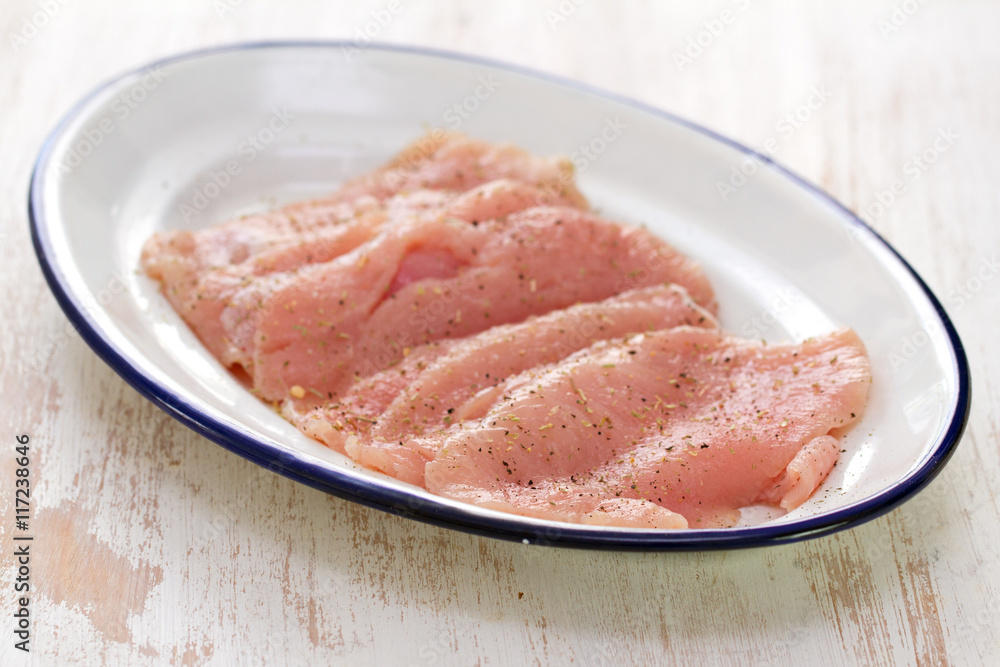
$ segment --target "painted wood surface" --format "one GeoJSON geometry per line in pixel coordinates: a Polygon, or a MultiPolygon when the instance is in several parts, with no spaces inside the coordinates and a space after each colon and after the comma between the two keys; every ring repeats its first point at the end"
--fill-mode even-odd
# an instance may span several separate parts
{"type": "Polygon", "coordinates": [[[217,0],[169,2],[4,0],[0,13],[0,387],[0,610],[0,665],[459,664],[722,664],[991,664],[1000,660],[1000,503],[997,492],[1000,451],[1000,280],[996,280],[1000,231],[1000,4],[983,1],[788,2],[755,0],[710,3],[596,0],[296,2],[217,0]],[[756,147],[776,138],[775,158],[865,216],[908,259],[945,303],[963,338],[974,370],[974,405],[965,438],[945,471],[919,496],[881,519],[823,539],[775,548],[714,553],[622,554],[524,547],[419,524],[336,499],[265,471],[196,435],[144,400],[96,357],[71,329],[45,284],[30,246],[25,203],[29,174],[41,142],[59,117],[96,83],[161,56],[208,45],[275,38],[358,38],[367,29],[379,41],[421,45],[483,55],[571,77],[662,107],[756,147]],[[14,438],[31,434],[33,491],[32,653],[15,651],[14,438]],[[789,131],[780,125],[818,90],[825,99],[789,131]],[[931,162],[913,163],[943,131],[956,139],[931,162]],[[906,186],[890,204],[876,205],[895,180],[906,186]],[[370,21],[386,9],[397,9],[384,27],[370,21]]]}

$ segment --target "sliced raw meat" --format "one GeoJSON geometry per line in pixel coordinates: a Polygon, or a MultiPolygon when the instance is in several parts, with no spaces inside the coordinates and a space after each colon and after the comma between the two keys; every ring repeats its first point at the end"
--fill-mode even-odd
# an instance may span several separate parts
{"type": "Polygon", "coordinates": [[[825,479],[839,457],[840,449],[839,442],[833,436],[819,436],[808,442],[796,455],[781,475],[772,482],[772,486],[764,490],[757,500],[777,505],[786,510],[791,510],[805,502],[825,479]]]}
{"type": "Polygon", "coordinates": [[[791,509],[809,496],[834,464],[838,450],[829,432],[856,421],[864,407],[871,378],[868,358],[858,336],[846,329],[799,344],[765,345],[709,331],[684,327],[596,344],[553,366],[530,371],[508,381],[501,398],[482,419],[443,435],[438,455],[425,469],[427,489],[444,496],[528,516],[633,527],[658,527],[677,519],[659,510],[683,516],[691,528],[734,526],[741,508],[763,499],[791,509]]]}
{"type": "Polygon", "coordinates": [[[424,464],[435,456],[439,438],[427,437],[464,420],[481,417],[496,400],[506,378],[535,367],[562,359],[598,341],[622,337],[628,334],[683,325],[716,328],[716,318],[692,302],[682,288],[662,285],[633,290],[600,302],[583,304],[531,318],[521,323],[494,327],[471,337],[450,341],[448,346],[434,346],[431,353],[420,347],[401,364],[354,385],[342,400],[292,420],[302,428],[336,450],[345,452],[366,466],[422,486],[424,464]]]}
{"type": "Polygon", "coordinates": [[[461,134],[438,131],[430,133],[412,143],[386,165],[375,171],[348,182],[337,194],[338,199],[351,199],[362,196],[373,196],[381,200],[399,192],[429,189],[434,190],[466,191],[483,184],[500,179],[508,179],[536,185],[550,196],[562,199],[569,205],[583,209],[588,208],[586,200],[575,186],[572,163],[567,159],[534,156],[510,144],[494,144],[470,139],[461,134]]]}
{"type": "Polygon", "coordinates": [[[418,140],[384,168],[350,182],[326,198],[292,204],[265,214],[246,216],[200,231],[174,231],[154,235],[143,248],[142,265],[149,276],[159,281],[168,300],[210,350],[226,365],[252,366],[252,337],[261,318],[261,304],[275,287],[293,280],[298,269],[332,260],[371,239],[385,224],[394,224],[424,215],[449,216],[468,221],[498,217],[534,205],[560,205],[587,208],[586,201],[573,185],[571,164],[565,160],[535,157],[512,146],[496,146],[441,131],[418,140]]]}
{"type": "MultiPolygon", "coordinates": [[[[251,372],[253,364],[253,338],[266,310],[265,303],[276,290],[297,280],[299,269],[329,261],[358,246],[355,227],[371,239],[384,225],[370,227],[366,218],[361,218],[341,228],[345,231],[337,236],[333,229],[326,232],[331,240],[348,239],[353,245],[342,242],[332,247],[327,239],[307,239],[294,249],[299,256],[308,252],[307,261],[288,261],[286,248],[278,249],[284,255],[279,259],[274,259],[271,252],[255,258],[255,267],[264,262],[276,271],[241,280],[236,290],[224,288],[232,283],[232,276],[242,271],[240,267],[222,274],[210,273],[202,281],[204,289],[197,291],[197,307],[210,308],[221,301],[224,305],[217,318],[222,326],[221,336],[229,343],[230,354],[223,357],[227,364],[238,363],[251,372]],[[223,290],[214,290],[221,283],[223,290]]],[[[517,211],[527,205],[542,202],[565,203],[557,198],[553,199],[533,185],[507,180],[491,182],[455,196],[433,193],[435,197],[428,197],[428,191],[397,195],[385,203],[385,225],[402,225],[422,220],[451,220],[478,223],[477,217],[493,214],[502,215],[517,211]]],[[[459,267],[453,255],[440,249],[414,249],[403,258],[388,289],[392,295],[409,284],[430,276],[441,278],[455,275],[459,267]]]]}
{"type": "Polygon", "coordinates": [[[556,361],[595,342],[638,332],[683,325],[713,328],[718,325],[712,314],[693,303],[681,287],[659,285],[629,291],[598,303],[580,304],[529,319],[521,323],[494,327],[474,336],[418,347],[398,364],[356,383],[333,404],[303,413],[301,406],[313,403],[307,395],[303,401],[289,401],[284,414],[312,437],[339,451],[346,451],[356,460],[369,467],[421,484],[423,464],[435,455],[434,441],[415,437],[444,428],[475,415],[478,406],[489,405],[494,389],[507,377],[542,364],[556,361]]]}
{"type": "Polygon", "coordinates": [[[436,431],[455,421],[481,417],[486,412],[478,406],[492,404],[496,387],[509,377],[540,365],[557,361],[597,341],[638,333],[684,325],[715,329],[718,323],[710,313],[693,302],[681,287],[657,285],[633,290],[599,302],[578,305],[532,318],[522,323],[494,327],[474,336],[456,342],[444,356],[438,358],[425,370],[385,409],[371,433],[374,437],[390,440],[436,431]]]}
{"type": "Polygon", "coordinates": [[[241,358],[239,341],[234,342],[227,333],[222,318],[222,311],[241,290],[254,287],[261,276],[295,269],[304,264],[323,262],[352,249],[370,239],[385,221],[384,211],[372,199],[361,206],[333,205],[308,209],[299,205],[258,216],[252,216],[200,231],[178,231],[154,235],[145,245],[142,256],[143,267],[149,276],[161,282],[165,296],[214,355],[228,365],[241,358]]]}
{"type": "Polygon", "coordinates": [[[293,282],[279,287],[259,307],[263,314],[256,332],[252,377],[261,397],[276,401],[303,391],[332,398],[347,390],[353,382],[382,370],[403,358],[404,350],[445,338],[458,338],[577,303],[597,301],[633,288],[664,283],[683,285],[698,304],[714,310],[713,292],[698,266],[643,229],[622,226],[577,209],[562,207],[535,207],[493,220],[469,223],[454,218],[422,219],[385,229],[370,242],[333,261],[301,270],[293,282]]]}

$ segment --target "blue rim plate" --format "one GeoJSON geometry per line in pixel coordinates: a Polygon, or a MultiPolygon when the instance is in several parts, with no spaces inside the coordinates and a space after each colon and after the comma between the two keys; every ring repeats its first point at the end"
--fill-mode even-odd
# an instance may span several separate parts
{"type": "Polygon", "coordinates": [[[963,346],[939,302],[912,268],[884,240],[830,196],[756,151],[650,106],[548,74],[474,57],[424,49],[331,42],[241,44],[183,54],[119,76],[90,93],[61,120],[43,144],[30,182],[29,213],[34,247],[49,285],[69,319],[99,356],[144,396],[199,434],[264,467],[342,498],[428,523],[497,538],[572,547],[661,551],[743,548],[792,542],[832,533],[879,517],[914,495],[938,474],[961,438],[970,405],[970,376],[963,346]],[[369,171],[433,126],[457,130],[486,140],[512,142],[536,153],[568,155],[576,163],[581,188],[600,211],[651,229],[702,263],[717,291],[723,327],[740,335],[771,340],[800,339],[842,326],[853,326],[868,346],[875,378],[864,420],[842,436],[843,454],[833,473],[807,504],[784,516],[762,507],[746,508],[741,524],[731,529],[664,531],[582,526],[513,516],[451,501],[370,471],[304,437],[251,395],[208,354],[137,267],[143,241],[159,229],[197,229],[239,214],[329,192],[353,175],[369,171]]]}

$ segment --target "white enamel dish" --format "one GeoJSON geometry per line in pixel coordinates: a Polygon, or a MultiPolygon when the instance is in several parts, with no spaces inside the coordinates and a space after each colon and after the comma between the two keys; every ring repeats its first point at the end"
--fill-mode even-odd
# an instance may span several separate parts
{"type": "Polygon", "coordinates": [[[654,108],[544,74],[459,55],[422,50],[330,43],[277,43],[244,45],[186,54],[119,77],[92,92],[61,121],[42,147],[31,183],[29,209],[36,251],[47,280],[65,312],[92,348],[134,388],[186,425],[228,449],[281,474],[344,498],[442,526],[499,538],[576,547],[652,550],[687,550],[762,546],[814,537],[862,523],[889,511],[923,488],[942,468],[961,437],[970,403],[969,372],[962,345],[943,310],[921,279],[889,245],[831,197],[749,149],[654,108]],[[787,515],[762,507],[747,508],[739,527],[721,530],[663,531],[594,527],[527,519],[450,501],[365,469],[304,436],[245,390],[201,345],[138,267],[142,243],[156,230],[205,227],[236,215],[330,192],[346,179],[374,168],[429,128],[456,129],[478,138],[516,144],[538,154],[570,155],[577,164],[580,187],[596,208],[611,217],[645,225],[703,264],[717,292],[723,326],[736,334],[773,341],[798,340],[844,325],[856,329],[872,357],[874,380],[864,420],[841,437],[844,451],[835,470],[810,501],[787,515]],[[750,174],[741,182],[733,169],[750,174]]]}

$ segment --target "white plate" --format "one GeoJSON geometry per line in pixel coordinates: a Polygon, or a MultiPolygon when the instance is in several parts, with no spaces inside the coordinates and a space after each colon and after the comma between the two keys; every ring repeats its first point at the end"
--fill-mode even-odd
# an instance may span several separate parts
{"type": "Polygon", "coordinates": [[[652,108],[568,81],[475,58],[420,50],[331,43],[247,44],[179,56],[118,78],[91,93],[59,123],[41,150],[31,185],[30,212],[36,250],[51,288],[69,317],[100,356],[149,399],[198,432],[252,461],[336,495],[429,522],[495,537],[574,546],[660,550],[740,547],[785,542],[824,534],[877,517],[910,497],[938,473],[960,439],[969,406],[969,373],[961,343],[936,298],[897,253],[852,214],[819,190],[738,144],[652,108]],[[610,216],[645,225],[703,264],[718,293],[722,325],[737,334],[773,341],[804,338],[845,324],[857,330],[872,356],[874,380],[865,418],[843,438],[842,460],[814,498],[784,517],[762,508],[749,508],[736,529],[661,531],[580,526],[518,517],[450,501],[362,468],[304,436],[248,393],[210,356],[138,268],[141,245],[156,230],[203,227],[242,213],[329,192],[348,178],[374,168],[430,127],[456,129],[478,138],[514,143],[535,153],[570,155],[577,164],[580,187],[596,207],[610,216]],[[723,196],[719,183],[741,184],[723,196]]]}

